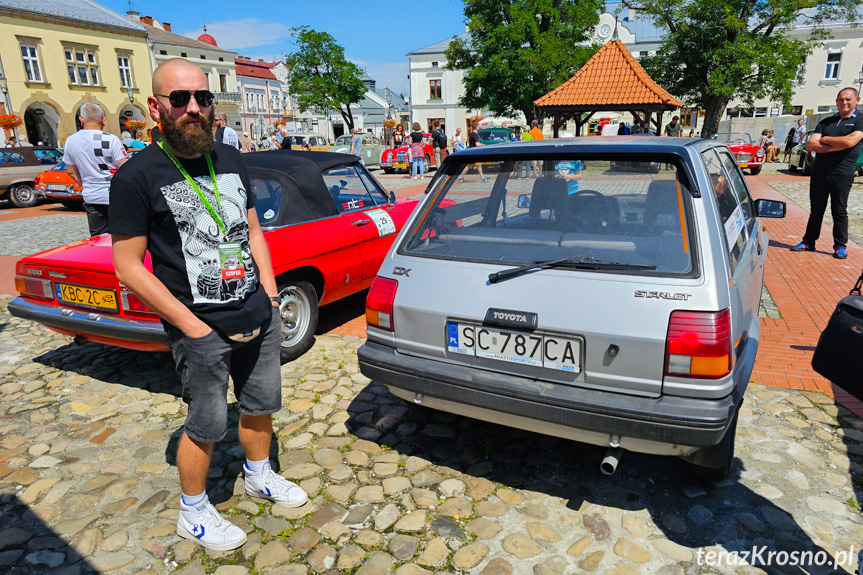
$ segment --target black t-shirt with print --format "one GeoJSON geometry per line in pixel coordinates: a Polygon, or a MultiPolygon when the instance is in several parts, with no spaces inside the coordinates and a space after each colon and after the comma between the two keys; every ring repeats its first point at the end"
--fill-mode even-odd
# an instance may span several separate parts
{"type": "Polygon", "coordinates": [[[469,147],[477,147],[477,145],[480,141],[480,138],[477,131],[472,131],[469,135],[469,147]]]}
{"type": "MultiPolygon", "coordinates": [[[[813,176],[838,175],[852,176],[855,172],[856,159],[860,156],[863,139],[853,147],[838,151],[816,154],[813,166],[813,176]]],[[[837,115],[825,119],[818,123],[813,132],[824,136],[837,137],[846,136],[856,131],[863,132],[863,113],[856,111],[853,116],[842,119],[837,115]]]]}
{"type": "Polygon", "coordinates": [[[154,274],[181,303],[217,332],[230,335],[258,327],[271,317],[272,307],[263,288],[259,284],[259,273],[252,259],[249,241],[247,210],[254,208],[256,202],[240,152],[230,146],[217,143],[212,156],[221,203],[221,211],[217,206],[205,157],[179,160],[217,213],[221,212],[227,232],[226,237],[182,174],[159,146],[151,145],[134,156],[116,172],[111,182],[109,227],[112,234],[147,237],[154,274]],[[225,241],[239,242],[243,263],[241,268],[230,258],[220,257],[218,244],[225,241]],[[239,268],[244,272],[237,278],[239,268]]]}

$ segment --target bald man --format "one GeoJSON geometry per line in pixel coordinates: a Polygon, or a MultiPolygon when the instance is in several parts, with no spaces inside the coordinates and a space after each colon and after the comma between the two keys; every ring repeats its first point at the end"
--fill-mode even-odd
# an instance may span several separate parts
{"type": "Polygon", "coordinates": [[[71,136],[65,141],[64,158],[67,172],[81,189],[91,237],[108,232],[109,220],[109,195],[112,173],[121,167],[128,159],[128,154],[117,136],[103,131],[106,121],[103,109],[97,103],[83,103],[79,110],[79,120],[84,128],[71,136]]]}
{"type": "Polygon", "coordinates": [[[182,58],[163,62],[153,74],[153,95],[147,99],[152,119],[162,124],[162,141],[139,152],[112,182],[111,195],[113,253],[117,277],[162,319],[183,387],[188,413],[176,457],[182,492],[177,534],[196,541],[206,548],[223,551],[240,547],[246,540],[245,532],[223,518],[209,502],[205,488],[214,443],[221,440],[227,432],[227,394],[230,375],[239,404],[239,440],[245,452],[244,474],[246,494],[295,508],[309,500],[303,489],[273,472],[268,459],[272,432],[272,414],[281,409],[280,361],[281,331],[280,301],[268,250],[255,211],[255,199],[239,150],[213,141],[214,97],[200,68],[182,58]],[[152,259],[152,274],[143,262],[148,249],[152,259]]]}

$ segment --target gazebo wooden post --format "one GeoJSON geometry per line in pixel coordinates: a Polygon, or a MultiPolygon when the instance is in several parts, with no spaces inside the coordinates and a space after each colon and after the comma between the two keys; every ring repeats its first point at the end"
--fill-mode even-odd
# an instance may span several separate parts
{"type": "Polygon", "coordinates": [[[656,125],[656,130],[657,136],[662,136],[662,119],[664,114],[662,110],[657,112],[656,125]]]}
{"type": "Polygon", "coordinates": [[[553,116],[552,124],[553,130],[553,138],[558,138],[559,129],[560,121],[560,112],[555,112],[553,116]]]}

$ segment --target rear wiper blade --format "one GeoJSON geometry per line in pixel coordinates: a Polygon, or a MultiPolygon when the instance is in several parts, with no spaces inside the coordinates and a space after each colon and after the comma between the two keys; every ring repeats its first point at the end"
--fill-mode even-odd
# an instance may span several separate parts
{"type": "Polygon", "coordinates": [[[521,266],[492,273],[488,277],[489,282],[493,284],[535,269],[544,269],[558,267],[570,267],[578,269],[632,270],[653,270],[657,267],[653,265],[631,264],[619,262],[609,262],[603,261],[587,256],[573,256],[555,260],[537,261],[521,266]]]}

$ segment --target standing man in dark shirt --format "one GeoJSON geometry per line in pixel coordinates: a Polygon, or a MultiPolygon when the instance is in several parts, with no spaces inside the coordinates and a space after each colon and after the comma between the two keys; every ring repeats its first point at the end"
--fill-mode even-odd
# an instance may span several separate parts
{"type": "Polygon", "coordinates": [[[433,120],[433,129],[431,133],[433,146],[434,163],[439,168],[446,154],[447,140],[445,132],[440,126],[440,120],[433,120]]]}
{"type": "Polygon", "coordinates": [[[860,100],[857,89],[849,87],[841,90],[836,98],[837,114],[818,123],[807,144],[807,150],[816,153],[810,180],[810,215],[802,242],[792,247],[791,251],[815,251],[815,243],[819,237],[824,213],[829,197],[833,222],[833,258],[847,259],[848,222],[847,211],[847,200],[854,180],[856,159],[860,156],[863,137],[863,115],[855,109],[860,100]]]}
{"type": "Polygon", "coordinates": [[[244,476],[246,494],[296,508],[309,500],[303,489],[273,472],[268,461],[272,432],[272,414],[281,410],[280,359],[281,329],[280,302],[269,253],[255,212],[255,197],[239,150],[212,140],[213,97],[201,68],[179,57],[162,63],[153,74],[153,95],[147,99],[152,119],[161,121],[163,142],[147,147],[114,176],[111,187],[113,257],[118,278],[160,316],[170,342],[188,411],[176,458],[182,493],[176,532],[210,549],[224,551],[240,547],[246,540],[245,532],[221,516],[209,501],[205,489],[214,443],[226,436],[228,420],[227,392],[230,375],[239,404],[239,440],[245,452],[244,476]],[[142,263],[148,250],[152,260],[152,273],[142,263]]]}
{"type": "Polygon", "coordinates": [[[282,150],[292,150],[292,138],[287,133],[287,128],[283,125],[280,130],[280,134],[282,138],[280,145],[282,150]]]}

